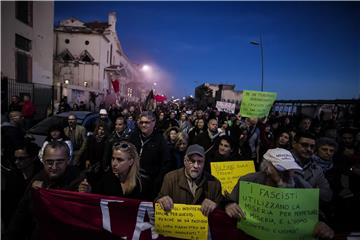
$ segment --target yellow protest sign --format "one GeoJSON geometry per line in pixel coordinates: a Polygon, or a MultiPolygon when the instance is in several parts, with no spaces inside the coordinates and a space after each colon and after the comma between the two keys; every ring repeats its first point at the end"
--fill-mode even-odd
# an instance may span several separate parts
{"type": "Polygon", "coordinates": [[[229,161],[225,162],[212,162],[210,163],[211,167],[211,174],[214,176],[221,182],[223,195],[224,194],[226,190],[230,194],[232,190],[236,184],[240,176],[246,175],[246,174],[255,172],[255,168],[254,163],[253,161],[229,161]]]}
{"type": "Polygon", "coordinates": [[[172,210],[166,213],[160,206],[157,202],[155,205],[155,229],[157,233],[167,236],[179,238],[184,239],[208,239],[208,218],[203,215],[200,210],[201,206],[198,205],[175,204],[172,210]]]}
{"type": "Polygon", "coordinates": [[[267,116],[273,104],[276,99],[277,94],[272,92],[264,92],[254,91],[244,90],[240,108],[240,115],[244,117],[255,117],[259,118],[267,116]]]}

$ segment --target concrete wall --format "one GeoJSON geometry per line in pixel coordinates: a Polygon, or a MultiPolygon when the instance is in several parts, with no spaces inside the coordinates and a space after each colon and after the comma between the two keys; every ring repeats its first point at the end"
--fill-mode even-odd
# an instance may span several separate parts
{"type": "Polygon", "coordinates": [[[16,78],[15,55],[16,51],[15,42],[15,34],[18,34],[30,40],[31,40],[31,49],[29,54],[32,56],[32,83],[38,83],[52,85],[53,81],[52,71],[53,73],[53,58],[52,51],[54,43],[53,34],[54,4],[53,2],[33,2],[33,20],[32,27],[16,19],[15,12],[15,2],[5,2],[1,1],[1,8],[1,70],[4,76],[15,79],[16,78]]]}

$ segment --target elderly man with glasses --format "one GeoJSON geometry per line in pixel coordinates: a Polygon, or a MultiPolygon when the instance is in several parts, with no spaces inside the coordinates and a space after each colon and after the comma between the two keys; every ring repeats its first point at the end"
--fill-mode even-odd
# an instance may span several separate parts
{"type": "Polygon", "coordinates": [[[165,175],[161,190],[156,200],[165,211],[170,211],[173,207],[173,203],[184,204],[192,204],[194,205],[201,204],[201,210],[204,215],[207,216],[216,208],[222,199],[221,188],[220,182],[214,177],[205,171],[204,172],[205,158],[205,152],[203,147],[197,144],[195,144],[188,147],[184,160],[184,167],[170,172],[165,175]]]}

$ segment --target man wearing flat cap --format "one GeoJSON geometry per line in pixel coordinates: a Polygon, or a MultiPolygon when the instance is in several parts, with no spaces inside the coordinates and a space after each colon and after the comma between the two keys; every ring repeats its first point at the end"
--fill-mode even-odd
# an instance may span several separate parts
{"type": "Polygon", "coordinates": [[[197,144],[189,145],[184,158],[184,167],[170,172],[165,175],[162,186],[157,198],[157,201],[165,211],[170,211],[173,207],[173,203],[184,204],[192,204],[194,205],[201,204],[201,210],[204,215],[207,216],[215,209],[222,199],[221,188],[220,181],[205,171],[204,172],[205,152],[203,147],[197,144]]]}
{"type": "MultiPolygon", "coordinates": [[[[227,215],[233,218],[237,218],[242,219],[247,218],[238,204],[239,203],[240,181],[252,182],[268,186],[282,188],[313,188],[310,184],[299,175],[294,172],[302,169],[296,162],[290,151],[280,148],[276,148],[274,149],[269,149],[263,156],[263,160],[261,163],[259,172],[251,173],[244,176],[240,177],[238,182],[230,194],[225,194],[225,211],[227,215]]],[[[319,222],[314,228],[314,236],[322,238],[333,238],[334,233],[330,227],[323,222],[319,222]]]]}

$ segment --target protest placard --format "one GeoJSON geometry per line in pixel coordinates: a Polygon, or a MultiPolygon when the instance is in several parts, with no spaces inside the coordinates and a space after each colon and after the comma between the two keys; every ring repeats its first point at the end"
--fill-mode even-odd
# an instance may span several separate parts
{"type": "Polygon", "coordinates": [[[246,213],[246,219],[240,220],[237,226],[246,233],[259,239],[274,239],[278,240],[299,239],[297,240],[311,239],[314,228],[318,221],[319,189],[305,189],[283,188],[276,188],[254,183],[240,181],[239,202],[240,208],[246,213]]]}
{"type": "Polygon", "coordinates": [[[231,192],[233,188],[236,184],[240,176],[246,175],[246,174],[250,173],[255,172],[255,168],[254,163],[253,161],[229,161],[225,162],[212,162],[210,163],[211,167],[211,174],[217,178],[221,183],[223,195],[226,192],[231,193],[231,192]]]}
{"type": "Polygon", "coordinates": [[[235,113],[235,109],[236,105],[233,103],[217,101],[216,103],[216,107],[218,111],[220,111],[228,113],[235,113]]]}
{"type": "Polygon", "coordinates": [[[264,92],[254,91],[244,90],[240,108],[240,116],[247,117],[256,117],[258,118],[265,117],[268,115],[271,108],[273,104],[276,99],[277,94],[272,92],[264,92]]]}
{"type": "Polygon", "coordinates": [[[208,218],[203,215],[200,210],[201,206],[198,205],[175,204],[171,211],[167,212],[161,209],[160,205],[157,202],[155,205],[155,228],[157,233],[167,236],[179,238],[184,239],[207,239],[208,231],[208,218]]]}

